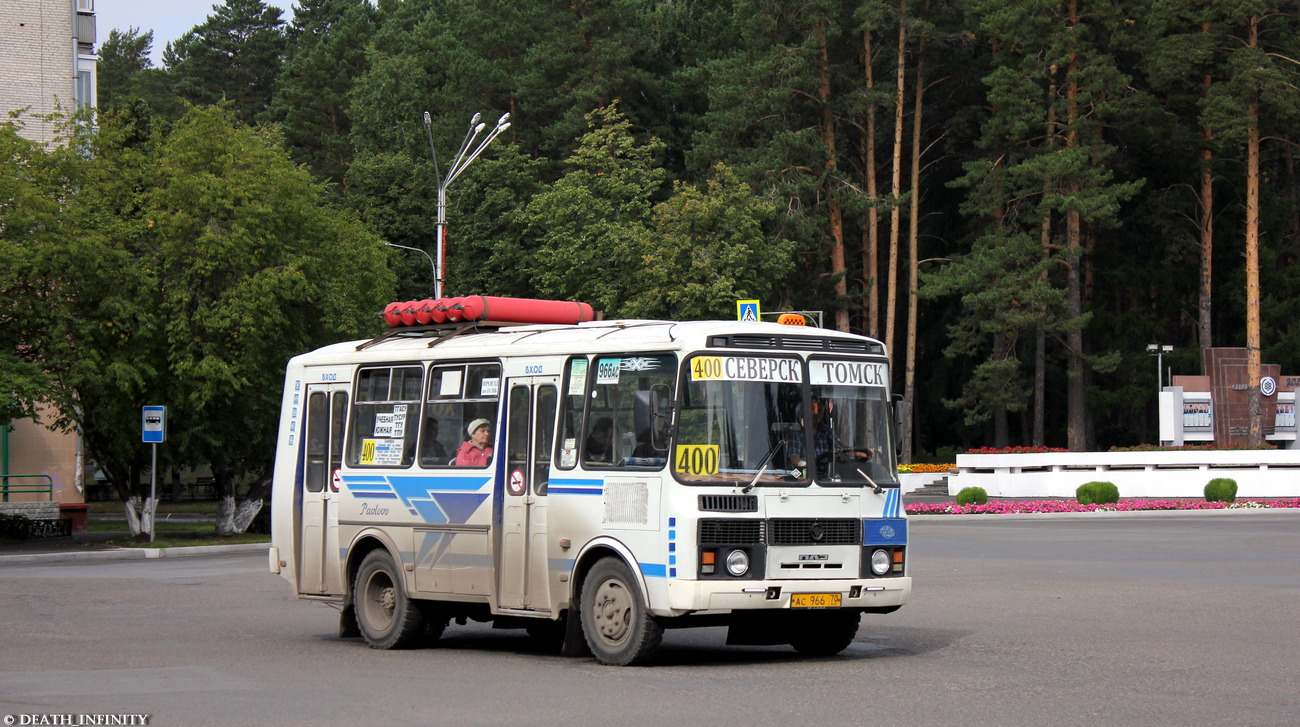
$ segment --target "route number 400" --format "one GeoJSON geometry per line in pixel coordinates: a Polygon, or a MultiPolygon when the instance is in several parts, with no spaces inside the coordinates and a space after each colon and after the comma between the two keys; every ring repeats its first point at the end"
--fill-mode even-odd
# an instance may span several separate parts
{"type": "Polygon", "coordinates": [[[709,475],[716,475],[718,471],[719,445],[677,445],[676,450],[676,455],[674,459],[674,470],[681,474],[698,476],[709,475]]]}

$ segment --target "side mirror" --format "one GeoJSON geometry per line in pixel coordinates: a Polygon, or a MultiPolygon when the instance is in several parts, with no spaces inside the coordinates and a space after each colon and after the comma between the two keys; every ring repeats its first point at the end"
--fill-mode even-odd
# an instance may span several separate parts
{"type": "Polygon", "coordinates": [[[906,419],[909,415],[909,408],[906,402],[902,396],[898,394],[894,394],[892,398],[892,403],[893,415],[891,419],[891,428],[890,435],[896,460],[902,457],[902,444],[899,433],[903,428],[906,419]]]}

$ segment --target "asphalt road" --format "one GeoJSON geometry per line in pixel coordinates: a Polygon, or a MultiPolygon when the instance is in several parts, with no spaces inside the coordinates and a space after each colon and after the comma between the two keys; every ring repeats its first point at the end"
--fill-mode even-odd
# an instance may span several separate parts
{"type": "Polygon", "coordinates": [[[914,601],[895,614],[865,618],[856,643],[839,658],[803,659],[786,647],[728,647],[721,629],[670,631],[655,666],[620,669],[539,653],[521,632],[452,626],[437,648],[405,652],[376,652],[355,641],[335,638],[337,613],[326,605],[291,600],[286,583],[266,572],[265,555],[247,554],[121,561],[0,565],[0,714],[19,724],[52,724],[51,715],[72,715],[69,724],[95,724],[80,716],[150,714],[149,725],[770,725],[784,727],[871,725],[1296,725],[1300,715],[1300,513],[1245,513],[1076,518],[916,520],[911,528],[914,601]]]}

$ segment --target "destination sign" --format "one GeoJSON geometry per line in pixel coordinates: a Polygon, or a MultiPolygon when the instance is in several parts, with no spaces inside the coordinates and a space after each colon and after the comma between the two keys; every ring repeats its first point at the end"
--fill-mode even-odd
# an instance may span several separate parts
{"type": "Polygon", "coordinates": [[[887,367],[885,363],[858,361],[837,361],[815,360],[809,362],[811,385],[824,385],[888,387],[887,367]]]}

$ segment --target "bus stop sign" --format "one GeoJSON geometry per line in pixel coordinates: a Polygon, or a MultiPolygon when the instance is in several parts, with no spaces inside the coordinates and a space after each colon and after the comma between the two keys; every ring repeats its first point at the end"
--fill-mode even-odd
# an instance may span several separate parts
{"type": "Polygon", "coordinates": [[[166,431],[166,406],[142,406],[142,443],[165,443],[166,431]]]}

